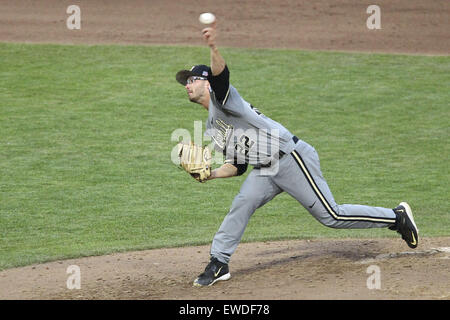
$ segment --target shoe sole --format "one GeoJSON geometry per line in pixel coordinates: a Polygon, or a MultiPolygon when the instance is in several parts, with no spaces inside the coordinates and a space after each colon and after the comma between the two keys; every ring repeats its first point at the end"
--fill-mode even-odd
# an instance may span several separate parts
{"type": "Polygon", "coordinates": [[[408,246],[409,246],[412,248],[416,248],[418,244],[418,237],[419,231],[416,225],[413,217],[412,210],[408,204],[409,203],[403,202],[402,201],[399,205],[404,207],[406,211],[407,215],[413,226],[415,231],[415,233],[414,237],[416,241],[416,243],[414,244],[407,242],[408,246]]]}
{"type": "Polygon", "coordinates": [[[219,281],[225,281],[230,279],[231,278],[231,274],[229,273],[227,273],[216,279],[211,283],[208,285],[202,285],[194,281],[193,286],[200,287],[208,286],[212,286],[214,284],[219,281]]]}

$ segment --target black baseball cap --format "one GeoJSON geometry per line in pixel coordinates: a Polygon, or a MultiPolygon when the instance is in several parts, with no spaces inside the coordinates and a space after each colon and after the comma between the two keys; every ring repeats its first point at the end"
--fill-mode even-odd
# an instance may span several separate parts
{"type": "Polygon", "coordinates": [[[189,70],[183,70],[179,71],[176,75],[176,80],[181,84],[185,86],[187,82],[187,79],[192,76],[196,76],[201,77],[207,79],[211,74],[211,68],[205,65],[195,65],[189,70]]]}

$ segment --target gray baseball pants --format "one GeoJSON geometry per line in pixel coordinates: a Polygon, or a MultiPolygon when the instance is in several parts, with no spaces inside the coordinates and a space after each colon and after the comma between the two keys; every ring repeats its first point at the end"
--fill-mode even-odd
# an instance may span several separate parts
{"type": "Polygon", "coordinates": [[[315,149],[300,139],[291,153],[283,156],[279,161],[279,166],[276,174],[266,175],[262,174],[263,169],[253,169],[249,174],[243,184],[238,195],[234,198],[230,210],[223,221],[213,240],[210,253],[220,261],[227,264],[239,243],[250,218],[257,208],[262,206],[284,191],[288,193],[293,197],[320,222],[326,226],[333,228],[369,228],[388,227],[394,225],[396,216],[393,209],[360,205],[346,204],[338,205],[335,201],[331,192],[321,172],[319,158],[315,149]]]}

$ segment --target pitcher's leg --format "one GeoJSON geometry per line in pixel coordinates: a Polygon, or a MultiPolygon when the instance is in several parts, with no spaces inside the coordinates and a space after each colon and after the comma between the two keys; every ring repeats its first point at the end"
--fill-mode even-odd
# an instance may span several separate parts
{"type": "Polygon", "coordinates": [[[386,208],[361,205],[353,205],[349,204],[339,205],[335,202],[334,198],[321,172],[319,158],[314,148],[302,141],[298,148],[292,152],[288,161],[292,162],[289,167],[289,174],[283,174],[284,178],[275,180],[276,183],[295,198],[319,221],[327,226],[335,228],[363,228],[386,227],[392,226],[395,222],[396,216],[393,210],[386,208]]]}
{"type": "Polygon", "coordinates": [[[220,227],[213,240],[211,248],[211,256],[215,257],[220,261],[224,263],[228,263],[232,254],[233,254],[239,243],[251,216],[257,208],[259,208],[283,191],[274,184],[273,184],[270,177],[258,175],[258,170],[253,170],[248,176],[241,188],[239,193],[233,200],[230,210],[224,219],[220,227]]]}

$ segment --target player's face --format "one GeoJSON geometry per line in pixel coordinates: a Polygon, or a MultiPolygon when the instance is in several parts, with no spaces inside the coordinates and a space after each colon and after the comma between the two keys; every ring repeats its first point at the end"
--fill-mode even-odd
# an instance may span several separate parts
{"type": "Polygon", "coordinates": [[[207,91],[207,80],[203,78],[199,77],[191,77],[187,79],[187,83],[185,87],[190,101],[199,103],[200,101],[204,96],[207,91]]]}

